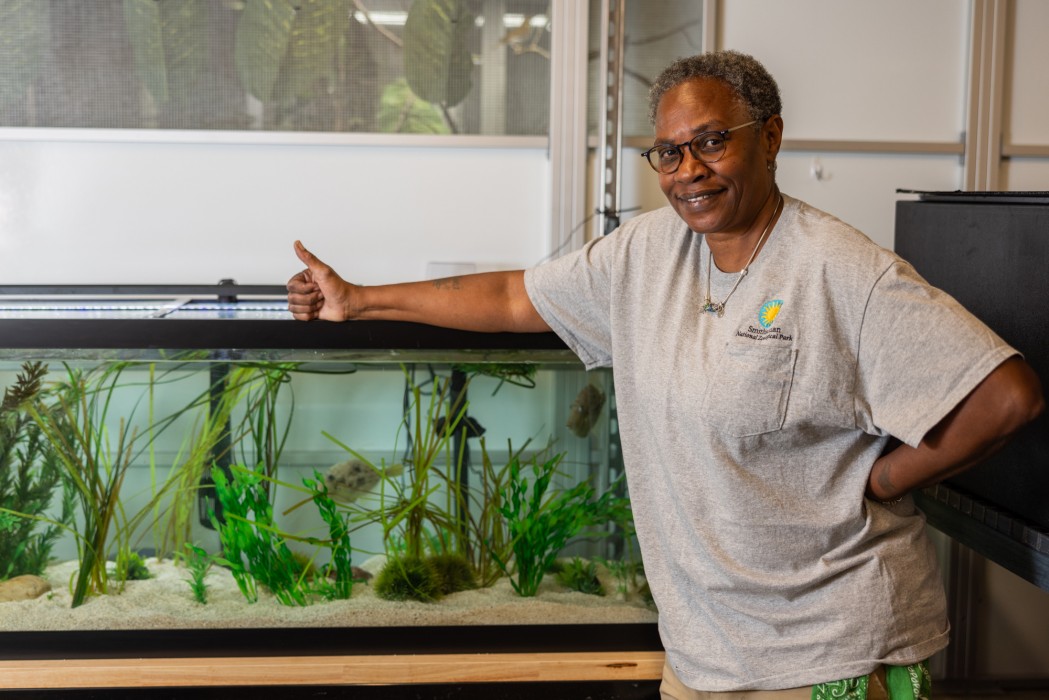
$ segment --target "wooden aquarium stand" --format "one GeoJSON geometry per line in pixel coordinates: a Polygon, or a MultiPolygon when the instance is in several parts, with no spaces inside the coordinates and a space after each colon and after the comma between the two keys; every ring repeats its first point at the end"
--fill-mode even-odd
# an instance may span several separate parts
{"type": "Polygon", "coordinates": [[[663,663],[663,652],[593,652],[440,654],[365,656],[299,656],[249,657],[0,661],[0,687],[11,689],[140,688],[212,686],[398,685],[499,682],[602,681],[642,681],[659,679],[663,663]]]}

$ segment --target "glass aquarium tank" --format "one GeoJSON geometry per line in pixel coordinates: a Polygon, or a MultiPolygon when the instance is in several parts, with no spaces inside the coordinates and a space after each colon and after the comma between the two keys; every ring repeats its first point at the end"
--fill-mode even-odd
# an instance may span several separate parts
{"type": "Polygon", "coordinates": [[[195,655],[340,654],[659,650],[656,619],[633,536],[629,497],[623,480],[610,372],[588,371],[554,334],[475,334],[401,322],[294,322],[276,288],[225,285],[219,287],[15,288],[0,296],[0,532],[0,637],[5,659],[195,655]]]}

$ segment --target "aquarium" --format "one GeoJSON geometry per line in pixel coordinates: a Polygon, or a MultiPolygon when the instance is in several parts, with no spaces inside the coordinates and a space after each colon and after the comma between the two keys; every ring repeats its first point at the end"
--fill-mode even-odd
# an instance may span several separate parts
{"type": "Polygon", "coordinates": [[[281,297],[253,294],[254,288],[225,287],[212,297],[197,289],[33,290],[0,296],[0,382],[5,388],[0,424],[0,638],[6,658],[48,658],[76,652],[165,656],[234,648],[259,653],[368,653],[657,649],[656,620],[633,535],[629,498],[622,476],[611,373],[586,370],[553,334],[473,334],[405,323],[305,323],[292,320],[281,297]]]}

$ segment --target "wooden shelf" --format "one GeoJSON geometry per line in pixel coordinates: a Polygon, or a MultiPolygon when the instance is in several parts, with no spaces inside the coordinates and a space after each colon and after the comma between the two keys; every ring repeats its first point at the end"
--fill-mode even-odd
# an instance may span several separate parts
{"type": "Polygon", "coordinates": [[[21,689],[139,688],[210,686],[398,685],[434,683],[531,682],[570,681],[634,681],[659,680],[663,664],[664,652],[647,651],[643,652],[590,652],[323,656],[196,658],[102,659],[0,661],[0,688],[21,689]]]}

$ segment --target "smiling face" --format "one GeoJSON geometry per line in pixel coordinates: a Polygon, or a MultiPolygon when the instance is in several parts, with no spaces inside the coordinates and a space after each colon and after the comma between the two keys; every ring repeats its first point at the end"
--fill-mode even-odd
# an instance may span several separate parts
{"type": "MultiPolygon", "coordinates": [[[[773,175],[768,168],[778,152],[782,131],[782,121],[778,115],[757,126],[737,130],[728,135],[727,150],[718,162],[710,164],[699,161],[686,151],[677,172],[659,175],[660,185],[670,204],[691,229],[698,233],[740,237],[749,232],[757,236],[764,225],[763,210],[773,211],[776,203],[771,195],[774,189],[773,175]]],[[[722,81],[706,78],[697,78],[680,84],[666,92],[660,100],[655,119],[655,144],[680,144],[703,132],[724,130],[744,124],[752,119],[731,88],[722,81]]]]}

